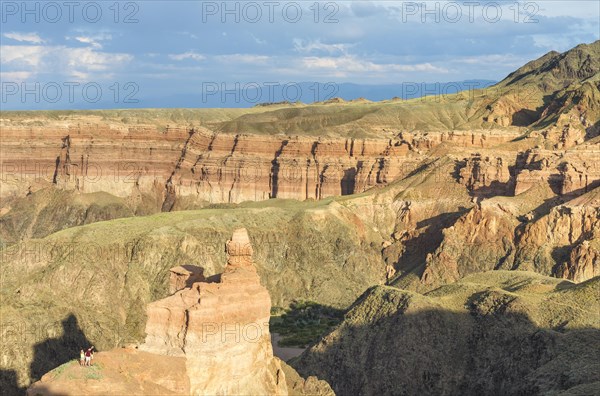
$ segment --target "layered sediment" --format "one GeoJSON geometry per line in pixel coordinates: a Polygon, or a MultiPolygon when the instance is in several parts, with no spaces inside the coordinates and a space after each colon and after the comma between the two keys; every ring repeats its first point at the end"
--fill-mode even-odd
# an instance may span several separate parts
{"type": "Polygon", "coordinates": [[[238,134],[216,131],[203,127],[171,127],[163,129],[152,125],[131,126],[100,121],[96,123],[71,121],[39,126],[24,127],[4,121],[2,128],[3,197],[24,196],[47,186],[83,193],[103,192],[135,202],[141,200],[143,196],[152,197],[161,211],[169,211],[175,207],[178,199],[188,197],[200,202],[217,203],[234,203],[265,200],[270,198],[315,199],[359,193],[375,186],[384,185],[415,170],[427,151],[445,142],[462,147],[488,147],[514,138],[516,133],[492,134],[481,131],[466,131],[447,133],[400,133],[387,138],[372,139],[344,138],[313,138],[305,136],[238,134]]]}

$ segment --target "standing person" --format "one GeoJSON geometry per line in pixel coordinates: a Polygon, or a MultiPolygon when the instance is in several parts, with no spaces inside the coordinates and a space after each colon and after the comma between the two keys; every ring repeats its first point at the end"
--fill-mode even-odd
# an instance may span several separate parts
{"type": "Polygon", "coordinates": [[[84,366],[85,360],[85,354],[83,349],[81,349],[80,352],[80,361],[79,359],[80,366],[84,366]]]}
{"type": "Polygon", "coordinates": [[[87,366],[91,366],[91,362],[92,348],[88,348],[85,353],[85,365],[87,366]]]}

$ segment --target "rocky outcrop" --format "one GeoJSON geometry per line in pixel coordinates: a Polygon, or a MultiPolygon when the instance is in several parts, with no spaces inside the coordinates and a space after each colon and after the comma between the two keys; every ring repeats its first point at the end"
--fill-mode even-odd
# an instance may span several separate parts
{"type": "Polygon", "coordinates": [[[206,279],[203,275],[204,270],[200,267],[189,265],[184,265],[172,268],[169,270],[170,274],[169,283],[169,293],[172,294],[187,287],[191,287],[194,283],[203,281],[206,279]]]}
{"type": "Polygon", "coordinates": [[[472,154],[470,158],[464,159],[463,164],[459,171],[459,182],[467,187],[473,195],[482,196],[491,196],[508,194],[510,190],[509,182],[511,178],[508,161],[500,157],[492,158],[488,157],[484,157],[480,154],[472,154]]]}
{"type": "MultiPolygon", "coordinates": [[[[595,247],[600,239],[600,207],[587,199],[583,205],[578,199],[566,204],[552,208],[548,214],[525,226],[516,246],[515,265],[520,269],[532,270],[541,273],[563,277],[578,282],[585,281],[599,274],[597,252],[595,247]]],[[[588,198],[599,193],[597,189],[580,198],[588,198]]]]}
{"type": "Polygon", "coordinates": [[[532,149],[520,154],[517,162],[516,177],[514,195],[518,195],[541,183],[548,184],[556,194],[565,195],[573,193],[585,193],[600,185],[600,166],[598,161],[599,149],[598,144],[584,145],[577,150],[564,151],[546,150],[539,148],[532,149]]]}
{"type": "MultiPolygon", "coordinates": [[[[269,293],[261,284],[252,260],[253,251],[246,229],[236,229],[226,246],[227,264],[223,273],[205,280],[197,269],[176,267],[171,270],[176,288],[180,286],[180,281],[194,282],[166,298],[150,303],[147,308],[146,341],[135,351],[121,351],[107,352],[100,356],[102,364],[95,370],[103,370],[107,364],[113,364],[124,359],[118,357],[125,353],[132,362],[120,368],[119,375],[111,374],[111,379],[100,385],[105,394],[114,394],[134,386],[176,394],[208,395],[225,394],[248,395],[288,395],[288,385],[282,363],[273,356],[269,330],[269,323],[271,304],[269,293]],[[137,365],[143,361],[150,366],[155,360],[162,363],[169,362],[180,371],[174,374],[170,368],[164,372],[156,370],[149,379],[150,369],[145,367],[136,373],[137,365]],[[123,371],[131,371],[131,375],[122,375],[123,371]]],[[[314,390],[319,394],[331,394],[328,384],[315,378],[301,379],[292,369],[286,368],[293,378],[294,395],[314,390]]],[[[54,381],[56,374],[45,377],[31,388],[28,394],[45,394],[48,389],[62,394],[67,391],[54,381]]],[[[85,387],[78,391],[83,394],[95,394],[99,387],[85,387]]]]}
{"type": "Polygon", "coordinates": [[[563,195],[574,193],[585,193],[598,186],[600,182],[600,166],[597,160],[599,146],[594,144],[588,145],[587,144],[575,150],[561,151],[536,148],[527,151],[519,155],[515,191],[515,195],[518,195],[539,183],[547,183],[556,194],[563,195]]]}
{"type": "Polygon", "coordinates": [[[575,281],[576,282],[581,282],[600,275],[600,251],[598,248],[600,237],[596,237],[596,241],[595,243],[585,240],[580,243],[571,250],[568,261],[560,264],[556,272],[557,276],[575,281]]]}
{"type": "Polygon", "coordinates": [[[538,209],[521,216],[518,206],[507,201],[503,202],[496,199],[485,200],[461,217],[451,226],[443,229],[443,238],[435,251],[426,257],[424,270],[420,279],[422,284],[430,288],[434,288],[446,283],[454,282],[472,273],[491,270],[505,270],[516,269],[534,271],[545,275],[556,276],[579,282],[587,280],[598,275],[598,241],[600,241],[600,206],[597,198],[600,193],[600,187],[563,204],[558,201],[549,201],[556,206],[549,205],[547,214],[538,209]]]}
{"type": "Polygon", "coordinates": [[[518,222],[511,207],[503,205],[499,203],[484,201],[459,218],[453,225],[443,230],[443,238],[437,249],[426,257],[424,270],[421,276],[421,282],[431,288],[456,281],[472,273],[500,269],[510,269],[514,252],[514,230],[518,222]]]}
{"type": "Polygon", "coordinates": [[[273,356],[268,325],[270,316],[271,303],[268,291],[260,284],[260,279],[252,262],[252,250],[246,229],[237,229],[227,244],[228,261],[223,273],[207,282],[196,282],[171,296],[149,304],[147,310],[146,341],[139,349],[157,354],[172,356],[185,356],[187,369],[190,380],[190,393],[197,395],[234,394],[260,394],[283,395],[288,393],[280,363],[273,356]]]}

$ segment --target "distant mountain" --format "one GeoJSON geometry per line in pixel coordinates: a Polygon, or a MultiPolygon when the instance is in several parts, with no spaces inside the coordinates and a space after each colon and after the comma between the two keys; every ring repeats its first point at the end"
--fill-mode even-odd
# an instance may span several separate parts
{"type": "Polygon", "coordinates": [[[543,127],[558,122],[561,115],[569,114],[575,119],[579,118],[583,128],[598,130],[597,122],[600,117],[600,40],[589,44],[581,44],[563,53],[552,51],[537,59],[526,64],[509,75],[496,85],[487,90],[486,94],[484,119],[504,125],[543,127]]]}
{"type": "Polygon", "coordinates": [[[406,82],[399,84],[377,85],[363,85],[351,83],[326,83],[304,82],[273,85],[238,84],[237,86],[218,87],[212,84],[205,84],[204,90],[197,94],[184,94],[152,100],[150,107],[170,107],[217,108],[224,107],[228,108],[251,107],[259,104],[285,102],[297,102],[308,103],[321,102],[336,98],[340,98],[347,101],[354,100],[361,98],[371,101],[378,101],[395,98],[412,99],[430,95],[451,94],[470,89],[480,89],[493,85],[496,81],[488,80],[469,80],[465,81],[440,83],[406,82]]]}
{"type": "MultiPolygon", "coordinates": [[[[101,101],[95,102],[87,102],[81,97],[74,103],[69,103],[67,97],[54,103],[42,100],[36,106],[40,110],[77,109],[154,108],[246,108],[262,104],[282,102],[300,102],[308,104],[338,98],[348,101],[361,98],[371,101],[378,101],[395,98],[410,99],[433,95],[452,94],[465,90],[480,89],[493,85],[496,81],[488,80],[465,80],[467,81],[426,83],[422,82],[406,82],[398,84],[378,85],[365,85],[350,83],[334,83],[300,82],[264,84],[250,83],[225,85],[210,82],[202,84],[194,93],[181,93],[160,97],[146,97],[142,89],[131,97],[138,101],[133,103],[124,103],[122,97],[116,104],[113,97],[114,91],[105,91],[101,101]]],[[[24,110],[31,109],[31,102],[22,103],[19,95],[9,95],[2,104],[3,110],[24,110]]],[[[132,93],[131,89],[126,90],[121,86],[122,95],[132,93]]]]}

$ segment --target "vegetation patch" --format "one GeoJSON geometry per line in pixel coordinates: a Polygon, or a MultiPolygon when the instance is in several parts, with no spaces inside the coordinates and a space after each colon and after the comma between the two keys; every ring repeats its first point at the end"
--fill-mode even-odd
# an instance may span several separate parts
{"type": "Polygon", "coordinates": [[[78,361],[76,360],[72,360],[70,361],[65,363],[53,370],[54,377],[55,379],[60,377],[63,373],[66,368],[72,365],[78,361]]]}
{"type": "Polygon", "coordinates": [[[316,341],[321,337],[329,332],[343,320],[345,311],[310,301],[293,301],[286,310],[275,306],[272,310],[272,316],[270,322],[270,332],[277,333],[282,337],[278,344],[283,347],[301,347],[303,348],[316,341]]]}
{"type": "Polygon", "coordinates": [[[88,379],[99,380],[103,378],[103,376],[101,372],[102,371],[102,367],[100,364],[96,363],[91,366],[87,368],[88,371],[84,378],[88,379]]]}

